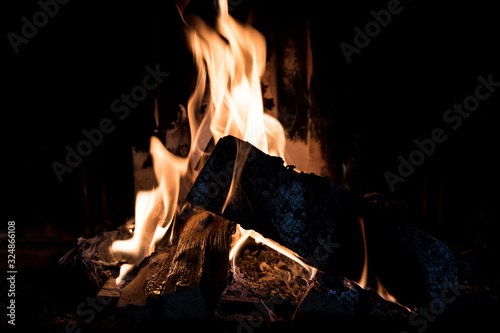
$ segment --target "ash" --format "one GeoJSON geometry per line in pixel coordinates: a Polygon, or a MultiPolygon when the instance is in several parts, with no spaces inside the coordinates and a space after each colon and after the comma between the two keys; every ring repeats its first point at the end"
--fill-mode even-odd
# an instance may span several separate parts
{"type": "Polygon", "coordinates": [[[309,273],[304,267],[282,254],[264,245],[253,243],[241,249],[239,255],[236,259],[235,266],[231,267],[228,279],[228,283],[225,294],[234,298],[268,300],[285,299],[295,306],[299,303],[305,292],[309,284],[309,273]]]}

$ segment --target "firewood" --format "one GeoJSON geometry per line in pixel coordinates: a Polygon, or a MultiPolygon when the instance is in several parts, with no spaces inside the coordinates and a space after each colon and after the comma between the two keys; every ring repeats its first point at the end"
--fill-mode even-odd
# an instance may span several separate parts
{"type": "MultiPolygon", "coordinates": [[[[218,305],[217,315],[219,319],[227,321],[237,321],[246,326],[244,322],[251,322],[250,326],[259,322],[289,321],[293,320],[315,322],[316,320],[331,321],[333,317],[345,319],[352,318],[390,322],[408,323],[409,316],[414,314],[402,305],[383,299],[377,292],[369,288],[365,290],[353,281],[345,278],[329,275],[321,271],[316,272],[313,278],[304,279],[304,283],[296,284],[293,289],[282,283],[270,284],[272,278],[277,280],[285,276],[288,271],[299,271],[303,269],[301,265],[289,259],[283,255],[263,245],[258,246],[250,243],[249,246],[259,253],[258,257],[261,264],[256,268],[253,264],[257,260],[247,248],[236,262],[236,271],[232,271],[232,275],[218,305]],[[259,290],[268,290],[270,286],[273,292],[253,293],[259,290]],[[263,257],[269,257],[276,256],[276,260],[265,261],[263,257]],[[273,266],[272,270],[266,267],[267,263],[273,266]],[[244,273],[235,275],[235,273],[243,270],[244,273]],[[251,276],[253,270],[255,277],[251,276]]],[[[298,273],[293,279],[297,279],[298,273]]]]}
{"type": "Polygon", "coordinates": [[[219,141],[187,196],[187,201],[238,223],[245,229],[252,229],[290,249],[304,258],[313,260],[315,266],[323,270],[335,270],[336,266],[332,259],[337,256],[337,250],[342,251],[348,248],[347,244],[358,243],[360,239],[359,228],[356,223],[356,213],[363,205],[363,199],[326,179],[313,174],[297,173],[292,166],[284,166],[282,158],[269,156],[246,142],[227,136],[219,141]],[[239,165],[241,173],[237,184],[226,204],[231,184],[237,152],[249,155],[243,166],[239,165]],[[328,249],[331,244],[342,244],[343,249],[328,249]],[[349,235],[356,235],[357,240],[347,239],[349,235]]]}
{"type": "Polygon", "coordinates": [[[252,229],[290,249],[322,270],[344,275],[360,276],[361,272],[360,264],[363,260],[362,239],[355,217],[363,209],[364,203],[363,199],[326,179],[316,175],[296,172],[292,166],[285,167],[282,158],[269,156],[246,142],[229,136],[220,140],[199,175],[187,197],[190,202],[238,223],[245,229],[252,229]],[[242,172],[227,201],[234,169],[237,151],[241,155],[249,155],[244,164],[235,166],[242,172]],[[351,260],[344,260],[348,255],[351,260]]]}
{"type": "Polygon", "coordinates": [[[300,303],[294,315],[296,319],[312,317],[329,318],[333,316],[346,317],[356,316],[360,317],[407,321],[412,312],[406,308],[396,303],[383,299],[378,293],[371,289],[363,289],[358,284],[351,280],[344,278],[331,276],[319,270],[311,282],[300,303]]]}
{"type": "Polygon", "coordinates": [[[252,229],[290,249],[319,269],[333,275],[344,276],[355,281],[360,277],[364,254],[364,249],[359,224],[365,216],[370,267],[376,266],[371,272],[381,276],[382,283],[390,290],[395,287],[395,296],[404,298],[410,304],[425,304],[440,294],[444,287],[451,283],[458,284],[463,282],[467,273],[465,267],[446,244],[415,228],[406,221],[404,214],[395,214],[396,208],[388,208],[393,217],[389,219],[386,213],[378,208],[375,196],[365,199],[322,177],[293,170],[293,166],[285,166],[281,158],[267,155],[247,142],[228,136],[219,141],[188,194],[188,201],[238,223],[245,229],[252,229]],[[237,165],[238,177],[231,181],[235,167],[239,162],[238,154],[247,156],[245,163],[237,165]],[[412,288],[400,287],[403,281],[411,281],[412,288]]]}
{"type": "MultiPolygon", "coordinates": [[[[198,288],[198,292],[190,292],[186,295],[195,295],[193,299],[197,302],[198,294],[203,296],[205,304],[196,307],[204,309],[206,314],[212,313],[223,290],[222,285],[226,282],[229,262],[230,239],[235,230],[235,224],[207,211],[201,211],[197,210],[184,220],[176,221],[176,230],[178,234],[170,245],[162,246],[159,252],[155,252],[143,260],[139,266],[132,271],[131,276],[125,277],[125,281],[119,290],[119,296],[118,307],[122,308],[131,305],[142,307],[148,306],[148,299],[155,298],[163,298],[163,311],[172,311],[172,304],[166,304],[181,298],[169,294],[177,293],[186,294],[186,291],[198,288]]],[[[116,288],[110,288],[108,283],[106,290],[101,290],[100,295],[114,297],[118,295],[116,288]]]]}
{"type": "Polygon", "coordinates": [[[391,288],[391,293],[404,303],[410,306],[418,304],[426,304],[431,300],[440,298],[442,292],[451,286],[464,285],[468,279],[470,272],[467,261],[454,252],[446,243],[439,240],[414,227],[408,220],[403,208],[386,196],[376,193],[364,196],[370,206],[364,213],[369,254],[371,266],[383,285],[391,288]],[[413,288],[408,288],[409,284],[413,288]]]}
{"type": "Polygon", "coordinates": [[[195,214],[188,218],[179,239],[176,251],[171,264],[168,270],[168,276],[164,288],[164,293],[168,293],[176,291],[189,289],[198,286],[202,280],[209,282],[222,282],[226,279],[229,263],[230,237],[234,232],[235,224],[206,211],[195,214]]]}

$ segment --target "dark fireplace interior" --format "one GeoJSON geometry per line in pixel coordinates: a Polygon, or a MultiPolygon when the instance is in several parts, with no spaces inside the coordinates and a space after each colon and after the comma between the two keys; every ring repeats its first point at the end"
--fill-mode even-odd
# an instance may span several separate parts
{"type": "MultiPolygon", "coordinates": [[[[177,208],[174,229],[183,228],[172,242],[196,242],[186,231],[213,230],[215,223],[225,226],[224,235],[238,234],[239,228],[252,229],[296,252],[316,273],[258,240],[245,240],[234,262],[224,253],[224,260],[207,268],[210,274],[184,288],[161,284],[162,266],[171,251],[181,251],[165,239],[124,280],[131,287],[141,278],[148,282],[131,291],[115,286],[120,265],[105,263],[111,237],[127,240],[133,236],[136,194],[159,186],[150,152],[152,135],[174,155],[186,157],[191,149],[186,110],[199,73],[187,35],[197,17],[214,29],[220,9],[216,1],[145,1],[138,3],[94,3],[43,1],[9,4],[5,114],[6,188],[3,198],[7,209],[0,234],[0,250],[4,262],[15,257],[1,272],[1,324],[9,328],[35,327],[41,332],[127,332],[155,329],[213,330],[223,332],[251,332],[321,330],[348,332],[378,329],[397,332],[481,331],[494,324],[500,307],[500,250],[497,139],[500,81],[498,37],[500,25],[492,2],[438,3],[426,1],[297,1],[228,0],[228,14],[256,29],[265,38],[266,66],[260,79],[263,111],[279,120],[286,135],[289,156],[298,170],[319,176],[296,180],[294,170],[273,164],[271,157],[237,140],[207,141],[206,156],[199,161],[195,175],[220,175],[225,167],[218,167],[236,146],[256,154],[241,177],[244,203],[232,206],[206,194],[202,176],[188,186],[177,208]],[[300,242],[264,220],[278,221],[289,212],[275,208],[290,204],[288,195],[299,181],[310,213],[318,217],[300,242]],[[267,184],[283,185],[272,177],[274,170],[291,189],[262,202],[267,184]],[[323,217],[330,213],[339,217],[331,234],[323,217]],[[101,252],[92,263],[83,253],[85,249],[101,252]],[[360,282],[364,266],[367,270],[365,283],[360,282]],[[260,184],[252,198],[252,184],[260,184]]],[[[209,112],[208,94],[196,110],[201,118],[209,112]]],[[[211,254],[211,236],[206,236],[206,262],[221,254],[211,254]]],[[[186,250],[188,266],[201,258],[186,250]]]]}

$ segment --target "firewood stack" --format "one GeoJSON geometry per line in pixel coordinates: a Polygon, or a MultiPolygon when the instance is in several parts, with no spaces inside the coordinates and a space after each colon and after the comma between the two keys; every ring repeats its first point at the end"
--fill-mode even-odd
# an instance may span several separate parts
{"type": "Polygon", "coordinates": [[[415,321],[420,316],[411,310],[439,298],[451,286],[466,286],[469,274],[468,265],[444,243],[424,233],[405,221],[404,212],[388,198],[378,194],[361,197],[319,176],[295,171],[293,166],[285,166],[281,158],[269,156],[246,142],[227,135],[217,143],[186,198],[189,203],[176,216],[172,239],[165,238],[147,258],[129,274],[119,287],[114,282],[121,260],[110,254],[109,246],[113,240],[130,238],[130,226],[119,231],[102,234],[94,239],[82,241],[60,261],[65,264],[83,262],[92,281],[101,288],[99,297],[117,297],[116,307],[129,316],[173,318],[210,318],[250,326],[263,321],[276,322],[306,319],[353,318],[384,319],[408,324],[410,316],[415,321]],[[251,229],[295,252],[297,257],[318,270],[313,273],[287,257],[263,245],[248,241],[233,264],[229,260],[232,239],[237,223],[246,230],[251,229]],[[369,266],[368,288],[363,288],[355,282],[361,275],[365,254],[360,223],[364,223],[369,266]],[[375,276],[399,302],[386,301],[374,289],[375,276]],[[243,163],[235,162],[237,153],[246,156],[243,163]],[[232,185],[233,168],[238,168],[237,177],[232,185]]]}

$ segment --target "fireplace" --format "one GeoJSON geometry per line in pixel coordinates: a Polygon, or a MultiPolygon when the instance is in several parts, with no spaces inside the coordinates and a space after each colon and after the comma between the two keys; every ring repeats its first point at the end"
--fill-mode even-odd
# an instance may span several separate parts
{"type": "MultiPolygon", "coordinates": [[[[474,8],[484,29],[468,26],[478,36],[464,39],[484,53],[462,52],[458,60],[475,59],[481,66],[462,66],[459,71],[447,57],[456,56],[458,37],[439,38],[449,30],[440,26],[441,19],[459,31],[466,31],[458,18],[469,10],[458,5],[428,13],[419,4],[396,2],[327,5],[322,3],[292,4],[283,2],[191,0],[168,3],[153,2],[134,8],[119,7],[99,12],[84,10],[104,26],[109,18],[127,29],[109,28],[93,50],[114,64],[106,71],[81,66],[98,75],[71,122],[62,128],[54,122],[66,114],[63,105],[74,105],[77,93],[60,82],[55,114],[46,119],[36,112],[31,119],[47,122],[48,131],[28,124],[29,150],[16,160],[30,185],[15,187],[25,199],[6,225],[4,249],[14,262],[3,282],[8,290],[2,300],[9,315],[5,325],[38,323],[43,330],[69,332],[155,329],[158,325],[175,329],[210,329],[229,332],[302,331],[316,326],[343,331],[378,329],[401,332],[425,332],[490,325],[499,306],[498,236],[494,209],[495,173],[493,111],[498,104],[499,74],[495,69],[496,58],[488,43],[493,26],[487,9],[474,8]],[[424,12],[428,25],[417,34],[411,27],[424,12]],[[438,50],[429,60],[428,50],[438,50]],[[434,61],[442,67],[429,69],[434,61]]],[[[10,35],[20,62],[42,43],[41,13],[22,19],[21,34],[30,32],[31,24],[41,33],[23,44],[10,35]]],[[[39,7],[48,19],[63,19],[63,10],[77,18],[78,8],[55,3],[39,7]]],[[[26,84],[30,88],[43,85],[39,79],[26,84]]],[[[40,96],[45,103],[50,95],[47,87],[40,96]]],[[[68,77],[63,70],[56,72],[60,80],[68,77]]]]}

